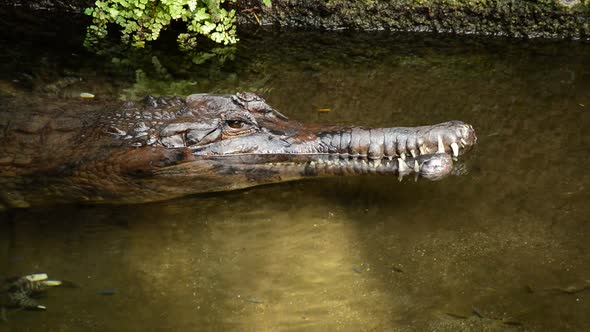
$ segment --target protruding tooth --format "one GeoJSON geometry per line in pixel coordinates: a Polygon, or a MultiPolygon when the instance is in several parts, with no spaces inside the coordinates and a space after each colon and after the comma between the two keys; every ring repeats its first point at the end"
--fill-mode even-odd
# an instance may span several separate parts
{"type": "Polygon", "coordinates": [[[418,162],[415,159],[414,162],[414,171],[415,173],[419,173],[420,169],[418,162]]]}
{"type": "Polygon", "coordinates": [[[42,281],[42,284],[46,286],[58,286],[62,284],[62,282],[58,280],[46,280],[42,281]]]}
{"type": "Polygon", "coordinates": [[[463,138],[460,139],[460,140],[463,145],[466,146],[468,145],[466,140],[463,138]]]}
{"type": "Polygon", "coordinates": [[[401,174],[405,174],[409,169],[408,165],[406,163],[402,158],[398,158],[398,173],[401,174]]]}
{"type": "Polygon", "coordinates": [[[406,159],[406,155],[403,151],[400,155],[401,159],[405,160],[406,159]]]}
{"type": "Polygon", "coordinates": [[[309,162],[309,166],[313,166],[311,167],[315,166],[315,162],[314,161],[310,161],[312,162],[309,162]]]}
{"type": "Polygon", "coordinates": [[[400,183],[403,179],[403,174],[401,173],[400,172],[398,176],[398,180],[400,183]]]}
{"type": "Polygon", "coordinates": [[[41,274],[34,274],[25,276],[26,279],[32,282],[40,281],[48,279],[48,275],[44,273],[39,273],[41,274]]]}
{"type": "Polygon", "coordinates": [[[391,161],[393,160],[393,156],[387,156],[388,160],[391,161]]]}
{"type": "Polygon", "coordinates": [[[46,306],[41,305],[37,305],[36,308],[40,310],[46,310],[46,306]]]}
{"type": "Polygon", "coordinates": [[[410,152],[413,158],[415,158],[417,155],[415,149],[411,149],[410,152]]]}
{"type": "Polygon", "coordinates": [[[445,149],[443,141],[440,135],[437,137],[438,143],[438,151],[436,152],[441,153],[445,153],[445,149]]]}
{"type": "Polygon", "coordinates": [[[424,145],[421,145],[419,148],[420,154],[422,155],[427,154],[427,153],[426,149],[424,145]]]}
{"type": "Polygon", "coordinates": [[[454,141],[451,145],[452,151],[453,151],[453,155],[454,157],[458,157],[459,153],[459,147],[457,143],[455,142],[454,141]]]}

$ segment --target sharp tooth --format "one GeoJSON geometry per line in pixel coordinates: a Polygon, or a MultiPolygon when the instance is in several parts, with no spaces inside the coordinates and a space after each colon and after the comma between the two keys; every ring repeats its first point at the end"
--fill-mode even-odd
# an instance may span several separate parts
{"type": "Polygon", "coordinates": [[[34,274],[25,276],[26,279],[32,282],[40,281],[48,279],[48,278],[47,274],[43,273],[39,273],[41,274],[34,274]]]}
{"type": "Polygon", "coordinates": [[[422,155],[427,154],[427,150],[425,146],[423,144],[421,147],[420,145],[419,151],[420,149],[420,154],[422,155]]]}
{"type": "Polygon", "coordinates": [[[460,140],[463,145],[466,146],[468,145],[466,140],[463,138],[460,139],[460,140]]]}
{"type": "Polygon", "coordinates": [[[387,157],[389,161],[392,161],[393,160],[393,156],[389,156],[387,157]]]}
{"type": "Polygon", "coordinates": [[[311,167],[315,166],[315,162],[313,161],[312,160],[309,164],[309,166],[313,166],[311,167]]]}
{"type": "Polygon", "coordinates": [[[403,159],[399,158],[398,159],[398,172],[399,174],[403,174],[407,172],[409,168],[405,161],[403,159]]]}
{"type": "Polygon", "coordinates": [[[46,286],[58,286],[62,284],[62,282],[58,280],[46,280],[42,281],[42,284],[46,286]]]}
{"type": "Polygon", "coordinates": [[[413,158],[414,156],[414,159],[417,155],[415,149],[411,149],[410,152],[413,158]]]}
{"type": "Polygon", "coordinates": [[[414,171],[415,173],[419,173],[420,169],[418,162],[415,159],[414,162],[414,171]]]}
{"type": "Polygon", "coordinates": [[[445,153],[445,150],[443,141],[440,135],[439,135],[437,139],[438,141],[438,151],[436,152],[441,153],[445,153]]]}
{"type": "Polygon", "coordinates": [[[406,159],[406,155],[403,151],[400,155],[401,159],[405,160],[406,159]]]}
{"type": "Polygon", "coordinates": [[[452,151],[453,151],[453,155],[454,157],[458,157],[459,153],[459,147],[457,143],[453,142],[451,145],[452,151]]]}
{"type": "Polygon", "coordinates": [[[403,179],[403,175],[401,172],[398,176],[398,180],[400,183],[403,179]]]}

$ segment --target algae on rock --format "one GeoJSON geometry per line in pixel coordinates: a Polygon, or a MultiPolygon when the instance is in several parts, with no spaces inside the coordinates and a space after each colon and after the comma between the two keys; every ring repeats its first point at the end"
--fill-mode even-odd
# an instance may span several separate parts
{"type": "MultiPolygon", "coordinates": [[[[590,39],[590,4],[588,0],[428,0],[273,0],[272,7],[264,6],[257,0],[240,4],[245,8],[257,8],[256,19],[266,24],[278,25],[284,27],[318,27],[328,29],[336,29],[349,28],[363,30],[425,31],[448,33],[492,35],[501,35],[517,37],[536,37],[590,39]]],[[[242,13],[238,18],[240,23],[254,23],[253,16],[242,13]]]]}

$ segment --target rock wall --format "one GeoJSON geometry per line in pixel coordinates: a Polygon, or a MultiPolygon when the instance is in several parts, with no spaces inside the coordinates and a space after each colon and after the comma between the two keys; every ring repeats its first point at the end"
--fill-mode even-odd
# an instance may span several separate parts
{"type": "Polygon", "coordinates": [[[584,0],[272,0],[272,7],[265,6],[258,0],[251,0],[251,2],[240,2],[241,10],[240,23],[269,24],[285,27],[308,27],[330,29],[348,28],[366,30],[425,31],[465,34],[500,35],[520,37],[576,38],[585,39],[590,38],[590,0],[584,0]]]}
{"type": "MultiPolygon", "coordinates": [[[[493,35],[501,35],[519,37],[532,37],[590,39],[590,0],[271,0],[271,6],[265,6],[261,0],[239,0],[231,6],[236,6],[238,13],[238,24],[243,25],[270,25],[286,27],[333,29],[380,30],[405,31],[426,31],[446,33],[493,35]]],[[[94,0],[0,0],[0,5],[52,10],[81,12],[85,8],[93,5],[94,0]]]]}
{"type": "Polygon", "coordinates": [[[34,10],[48,10],[64,12],[82,12],[85,8],[93,5],[95,1],[93,0],[0,0],[0,6],[9,7],[20,7],[29,9],[34,10]]]}

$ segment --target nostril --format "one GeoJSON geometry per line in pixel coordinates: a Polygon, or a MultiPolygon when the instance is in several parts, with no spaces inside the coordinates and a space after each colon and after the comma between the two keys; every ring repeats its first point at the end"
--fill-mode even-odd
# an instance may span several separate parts
{"type": "Polygon", "coordinates": [[[477,139],[473,126],[469,125],[470,124],[465,124],[462,128],[460,138],[461,136],[461,142],[467,146],[468,145],[474,145],[477,139]]]}

